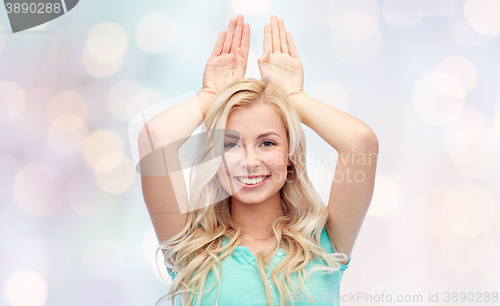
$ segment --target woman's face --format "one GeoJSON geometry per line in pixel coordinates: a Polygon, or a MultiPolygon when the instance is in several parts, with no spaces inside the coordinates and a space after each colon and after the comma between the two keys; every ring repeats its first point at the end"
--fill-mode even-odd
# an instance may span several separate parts
{"type": "Polygon", "coordinates": [[[226,127],[226,136],[224,140],[224,159],[218,169],[218,178],[225,190],[240,202],[248,204],[256,204],[261,203],[278,193],[285,183],[287,175],[287,166],[292,164],[288,162],[288,142],[286,130],[282,119],[274,109],[262,103],[257,103],[248,108],[233,110],[229,116],[226,127]]]}

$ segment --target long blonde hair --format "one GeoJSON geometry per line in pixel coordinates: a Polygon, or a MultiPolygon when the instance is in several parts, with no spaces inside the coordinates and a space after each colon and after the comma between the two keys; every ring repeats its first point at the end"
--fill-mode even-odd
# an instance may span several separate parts
{"type": "MultiPolygon", "coordinates": [[[[307,176],[305,159],[306,145],[299,115],[291,105],[285,93],[280,87],[253,79],[245,79],[234,83],[217,97],[209,109],[204,122],[208,132],[218,129],[224,129],[231,111],[237,108],[246,108],[260,100],[275,110],[283,120],[289,142],[289,156],[293,163],[288,168],[286,181],[280,192],[284,214],[273,221],[272,228],[275,237],[270,245],[257,254],[257,263],[258,271],[265,286],[268,303],[272,306],[272,296],[269,282],[264,270],[280,247],[288,254],[272,271],[271,278],[279,292],[282,306],[291,298],[290,288],[296,293],[301,288],[309,294],[304,282],[305,268],[311,260],[319,256],[329,265],[310,268],[307,278],[308,282],[312,273],[320,270],[329,273],[339,269],[338,261],[346,259],[345,254],[328,255],[319,244],[320,234],[327,221],[328,212],[326,207],[307,176]],[[296,271],[298,275],[299,285],[291,277],[296,271]]],[[[210,270],[216,274],[218,287],[217,305],[220,297],[220,277],[217,267],[221,268],[221,262],[232,253],[242,241],[241,228],[232,220],[230,212],[230,198],[220,183],[217,175],[220,159],[214,159],[213,162],[206,162],[198,167],[196,174],[191,177],[190,196],[191,205],[196,205],[195,210],[190,209],[185,226],[178,234],[161,243],[157,250],[164,249],[165,263],[170,270],[177,274],[168,293],[157,302],[170,298],[174,306],[174,299],[181,294],[184,306],[194,305],[193,298],[205,287],[205,280],[210,270]],[[228,244],[222,247],[222,236],[230,238],[228,244]]],[[[199,144],[198,161],[211,154],[211,143],[199,144]]],[[[200,306],[201,294],[196,304],[200,306]]]]}

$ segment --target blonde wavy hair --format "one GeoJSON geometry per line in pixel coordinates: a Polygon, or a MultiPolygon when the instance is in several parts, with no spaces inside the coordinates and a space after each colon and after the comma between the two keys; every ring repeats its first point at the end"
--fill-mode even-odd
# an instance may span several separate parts
{"type": "MultiPolygon", "coordinates": [[[[282,306],[291,298],[290,288],[296,293],[301,288],[310,295],[304,283],[305,276],[309,283],[311,274],[317,271],[332,273],[340,268],[338,261],[348,259],[343,253],[327,254],[320,244],[320,234],[327,221],[328,212],[326,207],[307,176],[305,159],[306,145],[299,115],[291,105],[282,88],[254,79],[244,79],[234,83],[217,97],[207,112],[205,123],[208,134],[218,129],[225,129],[228,118],[233,109],[249,107],[259,101],[269,106],[277,112],[283,120],[289,142],[289,157],[293,163],[288,169],[286,181],[280,192],[284,214],[273,221],[272,228],[275,237],[270,245],[257,254],[257,267],[266,291],[269,306],[274,305],[269,282],[264,269],[268,265],[280,247],[288,254],[272,271],[271,278],[279,292],[282,306]],[[328,265],[312,267],[306,277],[305,268],[309,262],[319,255],[328,265]],[[294,273],[298,274],[299,285],[291,278],[294,273]]],[[[218,306],[220,291],[220,277],[217,267],[222,271],[221,262],[233,252],[242,240],[242,229],[231,219],[229,194],[220,184],[217,173],[221,159],[209,158],[213,161],[201,164],[190,180],[190,205],[196,205],[195,209],[188,212],[187,221],[183,229],[177,234],[160,244],[156,251],[164,250],[165,263],[168,269],[177,275],[171,284],[169,292],[158,301],[157,305],[165,299],[172,299],[172,306],[176,297],[181,295],[184,306],[201,305],[201,294],[194,305],[194,296],[204,288],[207,275],[211,271],[216,274],[218,288],[217,301],[218,306]],[[231,240],[222,248],[223,235],[231,240]]],[[[199,145],[198,162],[213,154],[213,144],[217,135],[213,134],[199,145]]],[[[213,287],[202,293],[210,291],[213,287]]]]}

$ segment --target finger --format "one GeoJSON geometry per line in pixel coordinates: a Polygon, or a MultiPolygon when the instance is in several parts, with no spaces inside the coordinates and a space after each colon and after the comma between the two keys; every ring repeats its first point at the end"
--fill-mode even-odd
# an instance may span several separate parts
{"type": "Polygon", "coordinates": [[[243,21],[243,17],[240,13],[237,17],[237,21],[235,30],[234,31],[234,35],[232,40],[232,44],[229,52],[232,53],[234,53],[236,49],[240,47],[242,36],[242,32],[244,23],[243,21]]]}
{"type": "Polygon", "coordinates": [[[214,48],[213,52],[211,56],[218,56],[221,54],[222,48],[224,41],[226,33],[224,29],[222,29],[220,33],[216,44],[214,48]]]}
{"type": "Polygon", "coordinates": [[[245,23],[243,29],[243,37],[241,43],[241,53],[242,57],[246,60],[248,59],[249,50],[250,42],[250,27],[248,23],[245,23]]]}
{"type": "Polygon", "coordinates": [[[280,40],[281,49],[282,53],[287,54],[289,53],[288,49],[288,45],[286,37],[285,28],[285,26],[283,20],[280,18],[278,21],[279,30],[280,40]]]}
{"type": "Polygon", "coordinates": [[[277,17],[278,16],[274,15],[271,17],[272,33],[272,37],[273,53],[276,52],[281,52],[279,34],[279,29],[278,24],[277,17]]]}
{"type": "Polygon", "coordinates": [[[230,50],[233,37],[233,34],[236,22],[236,18],[231,18],[230,23],[229,23],[222,51],[222,53],[228,54],[230,50]]]}
{"type": "Polygon", "coordinates": [[[272,53],[272,42],[271,23],[267,22],[265,25],[264,30],[264,37],[263,48],[263,52],[267,51],[265,50],[270,50],[272,53]]]}
{"type": "Polygon", "coordinates": [[[238,79],[244,77],[246,70],[246,59],[244,59],[241,53],[242,52],[241,48],[237,48],[235,51],[235,75],[238,79]]]}
{"type": "Polygon", "coordinates": [[[299,58],[296,46],[292,35],[290,31],[286,31],[287,40],[289,48],[289,53],[292,57],[297,58],[299,58]]]}

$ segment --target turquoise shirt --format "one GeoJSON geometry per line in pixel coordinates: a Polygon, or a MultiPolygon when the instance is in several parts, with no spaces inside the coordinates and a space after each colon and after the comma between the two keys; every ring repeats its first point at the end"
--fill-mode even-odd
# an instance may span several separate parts
{"type": "MultiPolygon", "coordinates": [[[[221,287],[218,306],[264,306],[268,305],[264,286],[257,269],[257,259],[246,246],[237,246],[234,252],[224,260],[221,263],[223,273],[218,269],[221,279],[221,287]]],[[[313,298],[317,306],[332,305],[339,305],[340,284],[344,272],[350,263],[350,258],[346,265],[340,264],[340,269],[330,274],[322,275],[323,271],[318,271],[312,274],[310,280],[319,291],[312,287],[305,281],[306,286],[311,295],[307,295],[303,291],[292,296],[292,300],[285,305],[292,306],[314,305],[313,298]]],[[[218,289],[216,277],[211,270],[207,275],[204,291],[216,285],[210,292],[203,294],[201,303],[202,306],[216,305],[217,293],[218,289]]],[[[266,274],[271,287],[273,299],[273,305],[280,305],[279,293],[271,279],[271,272],[274,268],[286,255],[281,247],[273,258],[266,274]]],[[[320,244],[328,254],[334,253],[330,240],[324,227],[320,236],[320,244]]],[[[315,265],[321,264],[326,265],[325,261],[320,258],[314,258],[306,267],[306,273],[315,265]]],[[[180,296],[177,296],[175,305],[182,305],[180,296]]],[[[224,235],[222,245],[224,246],[230,241],[224,235]]],[[[167,270],[173,281],[177,275],[167,270]]],[[[199,295],[195,295],[193,306],[197,303],[199,295]]],[[[297,281],[297,272],[291,276],[297,281]]]]}

